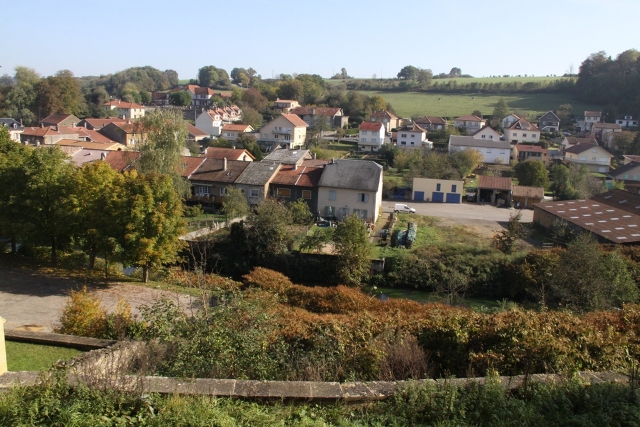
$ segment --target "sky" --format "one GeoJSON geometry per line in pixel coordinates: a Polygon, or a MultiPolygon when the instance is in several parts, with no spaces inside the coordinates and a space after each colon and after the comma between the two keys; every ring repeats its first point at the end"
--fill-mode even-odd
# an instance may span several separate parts
{"type": "Polygon", "coordinates": [[[640,8],[640,0],[538,0],[530,3],[501,0],[396,0],[390,1],[362,0],[245,0],[236,2],[204,0],[187,3],[163,0],[132,0],[124,2],[108,2],[93,0],[23,0],[5,2],[0,27],[0,74],[14,75],[15,66],[28,66],[46,77],[64,69],[70,70],[77,76],[106,75],[132,67],[149,65],[161,70],[174,69],[181,79],[196,78],[200,67],[211,65],[231,71],[235,67],[254,68],[264,79],[283,74],[317,74],[328,78],[345,67],[349,75],[361,78],[393,78],[406,65],[432,70],[434,74],[448,73],[454,66],[475,77],[499,75],[561,75],[572,70],[577,72],[581,63],[592,53],[603,51],[614,58],[627,49],[640,49],[640,32],[637,27],[640,8]]]}

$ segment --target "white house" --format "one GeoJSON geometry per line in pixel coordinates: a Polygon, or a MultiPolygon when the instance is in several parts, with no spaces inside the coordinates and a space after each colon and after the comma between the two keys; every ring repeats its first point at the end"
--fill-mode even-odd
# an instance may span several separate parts
{"type": "Polygon", "coordinates": [[[515,144],[528,142],[531,143],[535,143],[540,141],[540,131],[537,126],[522,118],[520,118],[508,127],[503,129],[505,134],[505,139],[515,144]]]}
{"type": "Polygon", "coordinates": [[[271,121],[260,128],[258,142],[285,146],[285,148],[294,149],[303,147],[305,142],[307,125],[299,116],[292,114],[282,113],[271,121]]]}
{"type": "Polygon", "coordinates": [[[508,128],[509,127],[514,123],[519,120],[521,118],[517,115],[512,113],[502,119],[502,128],[503,130],[508,128]]]}
{"type": "Polygon", "coordinates": [[[372,161],[360,160],[346,160],[340,159],[325,165],[318,186],[318,211],[321,216],[341,218],[354,214],[364,221],[374,224],[380,212],[382,201],[383,173],[382,166],[372,161]]]}
{"type": "Polygon", "coordinates": [[[402,128],[397,131],[397,141],[396,145],[401,148],[433,148],[433,143],[427,139],[427,131],[423,128],[416,124],[412,125],[414,126],[402,128]]]}
{"type": "Polygon", "coordinates": [[[359,127],[358,149],[361,151],[370,151],[372,152],[377,151],[381,148],[385,141],[385,125],[381,122],[362,122],[359,127]]]}
{"type": "Polygon", "coordinates": [[[616,120],[616,124],[620,125],[622,128],[637,127],[639,126],[639,123],[637,119],[634,120],[632,116],[621,116],[616,120]]]}
{"type": "Polygon", "coordinates": [[[478,116],[472,115],[465,115],[467,116],[462,116],[454,119],[454,126],[459,129],[464,127],[469,133],[473,133],[482,128],[486,125],[486,121],[478,116]]]}
{"type": "Polygon", "coordinates": [[[507,140],[502,140],[475,138],[475,136],[467,136],[451,135],[449,140],[448,149],[449,153],[462,150],[470,149],[478,151],[483,157],[483,161],[486,163],[492,163],[509,164],[511,156],[511,144],[507,140]]]}
{"type": "Polygon", "coordinates": [[[576,122],[576,126],[582,131],[590,131],[592,127],[595,123],[600,123],[602,120],[602,113],[598,111],[585,111],[584,119],[582,118],[576,122]]]}

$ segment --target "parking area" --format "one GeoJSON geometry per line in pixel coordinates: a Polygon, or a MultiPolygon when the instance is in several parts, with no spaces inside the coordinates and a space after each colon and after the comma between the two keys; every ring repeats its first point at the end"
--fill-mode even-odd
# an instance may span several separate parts
{"type": "Polygon", "coordinates": [[[525,209],[519,210],[493,206],[488,204],[470,203],[453,204],[441,203],[434,203],[407,201],[387,200],[382,201],[383,213],[388,213],[393,212],[394,204],[401,202],[406,204],[416,210],[416,214],[444,218],[463,220],[478,220],[500,222],[507,222],[511,215],[521,211],[522,217],[521,221],[526,223],[533,221],[533,210],[525,209]]]}

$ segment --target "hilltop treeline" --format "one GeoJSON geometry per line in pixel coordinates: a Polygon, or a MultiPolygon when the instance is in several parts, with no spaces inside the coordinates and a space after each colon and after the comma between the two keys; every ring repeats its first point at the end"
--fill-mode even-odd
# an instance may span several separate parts
{"type": "Polygon", "coordinates": [[[590,55],[580,66],[576,88],[576,96],[583,101],[607,106],[605,110],[607,121],[613,121],[618,114],[638,116],[640,112],[640,52],[634,49],[630,49],[621,53],[614,60],[603,51],[590,55]]]}

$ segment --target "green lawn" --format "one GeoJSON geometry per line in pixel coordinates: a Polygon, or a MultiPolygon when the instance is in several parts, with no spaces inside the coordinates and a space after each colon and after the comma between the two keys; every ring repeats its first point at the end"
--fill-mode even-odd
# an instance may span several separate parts
{"type": "Polygon", "coordinates": [[[6,341],[7,361],[9,371],[32,371],[45,370],[49,368],[58,360],[67,360],[73,358],[82,352],[78,350],[62,347],[58,347],[9,341],[6,341]]]}
{"type": "Polygon", "coordinates": [[[568,103],[572,105],[574,113],[578,114],[586,110],[601,110],[600,106],[582,103],[569,95],[561,94],[506,94],[502,95],[486,94],[456,94],[378,91],[360,91],[360,93],[370,96],[379,95],[392,105],[399,117],[411,117],[427,115],[453,118],[463,115],[471,114],[474,110],[478,110],[485,114],[490,115],[499,99],[504,98],[511,110],[532,119],[558,107],[559,105],[568,103]]]}

